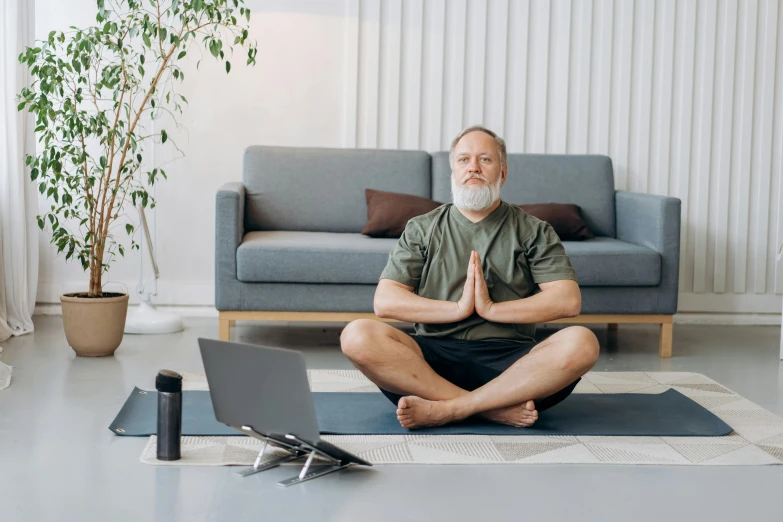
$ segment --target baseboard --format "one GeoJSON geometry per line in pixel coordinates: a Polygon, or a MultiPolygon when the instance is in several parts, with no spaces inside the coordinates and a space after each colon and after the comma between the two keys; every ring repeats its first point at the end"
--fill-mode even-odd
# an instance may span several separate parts
{"type": "Polygon", "coordinates": [[[678,297],[678,311],[692,313],[745,314],[781,314],[783,296],[775,294],[735,293],[716,294],[712,293],[693,293],[679,292],[678,297]]]}
{"type": "MultiPolygon", "coordinates": [[[[747,313],[692,313],[687,312],[676,314],[673,319],[675,324],[712,325],[751,325],[758,326],[781,325],[781,314],[747,313]]],[[[218,312],[213,306],[156,306],[160,311],[173,313],[183,317],[218,317],[218,312]]],[[[35,306],[34,315],[49,316],[62,314],[60,304],[48,304],[42,303],[35,306]]]]}
{"type": "Polygon", "coordinates": [[[736,325],[759,326],[781,326],[781,313],[691,313],[689,312],[676,314],[673,319],[675,324],[712,325],[736,325]]]}

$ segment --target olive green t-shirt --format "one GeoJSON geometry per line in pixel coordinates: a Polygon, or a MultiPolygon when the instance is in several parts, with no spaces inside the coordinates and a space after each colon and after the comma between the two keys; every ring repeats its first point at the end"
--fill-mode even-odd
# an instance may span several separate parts
{"type": "MultiPolygon", "coordinates": [[[[390,279],[412,287],[417,295],[430,299],[457,302],[462,296],[471,250],[476,250],[480,255],[483,272],[492,302],[505,302],[529,297],[539,291],[538,284],[558,280],[576,280],[575,273],[557,235],[549,224],[526,213],[520,208],[501,201],[500,206],[479,222],[474,223],[460,213],[453,204],[445,204],[430,212],[410,220],[397,244],[390,254],[387,264],[379,279],[390,279]]],[[[475,313],[462,321],[442,324],[415,324],[416,335],[474,340],[503,339],[533,340],[536,324],[514,324],[489,322],[475,313]]]]}

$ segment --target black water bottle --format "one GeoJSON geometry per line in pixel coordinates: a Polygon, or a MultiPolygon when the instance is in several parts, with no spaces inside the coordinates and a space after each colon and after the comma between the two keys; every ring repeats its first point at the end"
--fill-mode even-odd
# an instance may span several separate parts
{"type": "Polygon", "coordinates": [[[161,370],[156,377],[156,387],[158,394],[157,439],[157,459],[167,461],[179,460],[181,455],[182,397],[182,376],[170,370],[161,370]]]}

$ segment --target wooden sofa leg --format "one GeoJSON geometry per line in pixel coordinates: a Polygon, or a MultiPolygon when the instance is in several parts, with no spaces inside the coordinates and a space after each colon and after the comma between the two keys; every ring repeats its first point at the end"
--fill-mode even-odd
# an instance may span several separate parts
{"type": "Polygon", "coordinates": [[[610,331],[614,331],[618,330],[618,323],[608,323],[608,330],[610,331]]]}
{"type": "Polygon", "coordinates": [[[219,339],[225,341],[230,341],[230,330],[233,322],[235,321],[221,318],[219,320],[219,339]]]}
{"type": "Polygon", "coordinates": [[[668,358],[672,357],[672,347],[673,327],[672,323],[662,323],[660,326],[659,354],[661,358],[668,358]]]}

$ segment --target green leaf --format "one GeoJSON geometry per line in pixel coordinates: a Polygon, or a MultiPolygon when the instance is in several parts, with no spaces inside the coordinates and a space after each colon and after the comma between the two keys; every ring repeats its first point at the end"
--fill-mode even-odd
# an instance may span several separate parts
{"type": "Polygon", "coordinates": [[[165,130],[161,130],[161,135],[162,143],[165,143],[167,140],[167,133],[165,130]]]}
{"type": "Polygon", "coordinates": [[[24,101],[23,101],[17,105],[17,111],[21,111],[25,106],[26,102],[24,101]]]}
{"type": "Polygon", "coordinates": [[[44,229],[45,224],[43,219],[41,216],[37,216],[37,220],[39,228],[42,230],[44,229]]]}
{"type": "Polygon", "coordinates": [[[215,40],[211,40],[209,46],[210,53],[215,57],[218,57],[219,52],[219,48],[215,40]]]}
{"type": "Polygon", "coordinates": [[[133,225],[129,224],[125,224],[127,225],[125,226],[127,234],[130,235],[133,233],[134,229],[133,225]]]}
{"type": "Polygon", "coordinates": [[[183,50],[178,54],[177,59],[181,59],[186,56],[186,51],[183,50]]]}
{"type": "Polygon", "coordinates": [[[144,43],[147,47],[151,47],[151,42],[148,34],[145,31],[142,36],[144,43]]]}
{"type": "Polygon", "coordinates": [[[231,65],[229,61],[226,61],[225,63],[226,69],[226,70],[227,75],[230,71],[231,65]]]}

